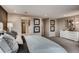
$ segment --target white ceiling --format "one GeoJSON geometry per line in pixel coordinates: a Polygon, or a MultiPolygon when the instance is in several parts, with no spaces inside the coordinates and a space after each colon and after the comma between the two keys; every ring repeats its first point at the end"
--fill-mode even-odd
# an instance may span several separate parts
{"type": "Polygon", "coordinates": [[[63,17],[63,15],[69,13],[74,12],[79,10],[79,6],[77,5],[2,5],[3,8],[9,13],[13,13],[25,15],[35,16],[44,17],[48,17],[52,18],[63,17]]]}

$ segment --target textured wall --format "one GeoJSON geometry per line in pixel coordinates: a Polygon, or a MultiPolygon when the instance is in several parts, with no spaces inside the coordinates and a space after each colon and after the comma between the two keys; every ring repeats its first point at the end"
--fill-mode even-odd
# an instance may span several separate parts
{"type": "Polygon", "coordinates": [[[7,13],[0,5],[0,21],[3,22],[3,29],[6,30],[7,30],[7,13]]]}

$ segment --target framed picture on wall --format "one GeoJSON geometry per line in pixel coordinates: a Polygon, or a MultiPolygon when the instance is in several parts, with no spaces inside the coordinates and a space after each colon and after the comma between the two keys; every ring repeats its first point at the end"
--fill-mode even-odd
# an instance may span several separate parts
{"type": "Polygon", "coordinates": [[[50,25],[55,25],[55,20],[50,20],[50,25]]]}
{"type": "Polygon", "coordinates": [[[55,31],[55,20],[50,20],[50,31],[53,32],[55,31]]]}
{"type": "Polygon", "coordinates": [[[34,18],[34,25],[40,25],[40,19],[36,18],[34,18]]]}
{"type": "Polygon", "coordinates": [[[50,26],[50,31],[53,32],[55,31],[55,26],[50,26]]]}
{"type": "Polygon", "coordinates": [[[39,33],[40,31],[40,26],[34,26],[34,33],[39,33]]]}

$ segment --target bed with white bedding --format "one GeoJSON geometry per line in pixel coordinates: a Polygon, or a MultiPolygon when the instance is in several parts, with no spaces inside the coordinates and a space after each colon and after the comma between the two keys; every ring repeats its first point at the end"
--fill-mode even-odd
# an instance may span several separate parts
{"type": "Polygon", "coordinates": [[[34,53],[66,53],[67,52],[63,47],[56,43],[50,40],[48,40],[48,39],[38,35],[27,35],[29,36],[25,36],[25,37],[29,51],[29,52],[34,53]]]}

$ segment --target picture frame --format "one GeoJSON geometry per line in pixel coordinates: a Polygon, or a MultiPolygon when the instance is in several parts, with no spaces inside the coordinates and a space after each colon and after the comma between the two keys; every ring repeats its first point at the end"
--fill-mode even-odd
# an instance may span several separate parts
{"type": "Polygon", "coordinates": [[[50,25],[55,25],[55,20],[50,20],[50,25]]]}
{"type": "Polygon", "coordinates": [[[55,20],[50,20],[50,31],[53,32],[55,31],[55,20]]]}
{"type": "Polygon", "coordinates": [[[36,18],[34,18],[34,25],[40,25],[40,19],[36,18]]]}
{"type": "Polygon", "coordinates": [[[40,26],[34,26],[34,33],[40,33],[40,26]]]}
{"type": "Polygon", "coordinates": [[[74,31],[75,29],[73,22],[73,20],[69,20],[68,23],[69,32],[70,31],[74,31]]]}
{"type": "Polygon", "coordinates": [[[54,32],[55,30],[55,26],[51,26],[50,29],[51,32],[54,32]]]}

